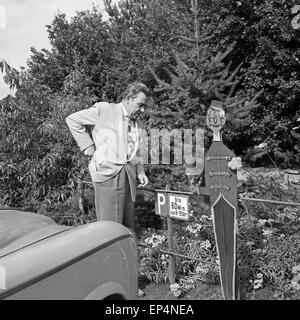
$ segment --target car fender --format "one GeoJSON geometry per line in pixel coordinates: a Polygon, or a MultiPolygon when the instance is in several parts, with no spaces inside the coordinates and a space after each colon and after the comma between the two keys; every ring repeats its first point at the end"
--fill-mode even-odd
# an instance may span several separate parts
{"type": "Polygon", "coordinates": [[[84,299],[85,300],[102,300],[108,297],[113,295],[117,295],[124,299],[127,295],[126,289],[119,283],[114,281],[109,281],[109,282],[102,284],[89,293],[84,299]]]}

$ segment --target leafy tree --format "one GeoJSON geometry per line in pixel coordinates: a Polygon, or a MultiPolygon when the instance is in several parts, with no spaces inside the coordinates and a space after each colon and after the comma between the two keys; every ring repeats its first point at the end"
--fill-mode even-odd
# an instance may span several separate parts
{"type": "Polygon", "coordinates": [[[34,77],[38,78],[46,85],[56,92],[60,92],[63,88],[65,79],[69,74],[79,68],[82,75],[85,79],[85,86],[90,88],[100,97],[103,95],[106,82],[106,75],[110,67],[114,62],[114,56],[111,51],[111,38],[108,32],[107,23],[102,21],[102,13],[95,7],[89,11],[78,12],[68,23],[65,14],[57,14],[54,19],[51,25],[47,26],[51,47],[51,51],[42,50],[39,52],[32,48],[32,56],[28,63],[31,73],[34,77]]]}
{"type": "Polygon", "coordinates": [[[76,181],[80,172],[84,166],[82,157],[78,157],[78,150],[65,124],[65,119],[68,114],[89,106],[96,101],[92,94],[82,87],[82,83],[79,71],[70,74],[64,83],[64,91],[59,95],[54,95],[49,88],[41,84],[26,72],[21,73],[19,77],[20,87],[17,91],[16,97],[8,97],[1,101],[2,116],[0,153],[1,157],[0,185],[3,201],[13,206],[21,206],[26,209],[36,210],[42,201],[63,201],[73,193],[76,188],[76,181]]]}
{"type": "Polygon", "coordinates": [[[51,108],[51,91],[46,87],[42,85],[35,79],[29,76],[27,72],[23,71],[17,74],[15,71],[11,70],[6,74],[9,83],[12,87],[17,83],[17,88],[16,97],[9,96],[1,101],[1,141],[0,145],[1,165],[1,183],[3,188],[11,192],[2,194],[11,196],[10,202],[17,204],[31,192],[36,193],[39,191],[31,188],[38,182],[41,184],[39,180],[46,181],[40,175],[41,162],[45,161],[44,156],[47,149],[47,137],[41,134],[38,129],[41,124],[45,121],[51,108]]]}
{"type": "MultiPolygon", "coordinates": [[[[58,201],[73,194],[78,176],[86,173],[77,148],[64,122],[65,117],[72,112],[91,106],[95,102],[103,99],[111,101],[120,100],[122,92],[129,82],[136,80],[144,81],[154,92],[154,104],[148,113],[147,127],[191,128],[203,127],[205,112],[212,99],[222,100],[227,107],[228,123],[224,132],[224,141],[239,154],[247,154],[247,150],[268,139],[267,143],[277,161],[286,160],[285,165],[299,163],[299,135],[292,130],[298,111],[299,66],[298,31],[291,28],[291,13],[292,1],[274,0],[270,1],[196,0],[191,1],[167,0],[121,0],[118,6],[113,6],[110,1],[105,1],[110,18],[104,22],[101,13],[97,8],[79,13],[68,22],[64,14],[57,14],[51,24],[47,27],[51,49],[38,51],[33,48],[31,57],[27,63],[28,68],[18,72],[2,61],[0,67],[8,84],[17,89],[16,96],[1,100],[1,144],[0,148],[1,164],[1,193],[11,205],[27,205],[35,210],[42,201],[58,201]],[[253,108],[257,102],[251,101],[262,90],[259,100],[261,106],[253,108]]],[[[182,189],[185,185],[182,172],[152,167],[153,180],[164,181],[175,179],[182,189]]]]}
{"type": "MultiPolygon", "coordinates": [[[[294,16],[291,11],[294,5],[294,1],[275,0],[251,1],[246,0],[238,1],[228,0],[224,1],[213,1],[214,7],[212,12],[219,12],[217,16],[220,22],[215,32],[215,38],[216,46],[223,46],[235,40],[236,44],[230,56],[235,64],[243,62],[240,74],[240,92],[249,98],[263,89],[260,99],[261,106],[252,111],[248,121],[244,122],[240,130],[230,130],[227,137],[231,141],[230,145],[239,153],[246,154],[248,159],[252,156],[246,151],[267,140],[266,150],[276,161],[277,165],[282,167],[299,166],[299,134],[292,129],[299,114],[299,31],[292,28],[291,23],[294,16]]],[[[273,164],[265,157],[266,162],[260,164],[273,164]]],[[[207,16],[212,17],[211,12],[207,16]]],[[[208,5],[207,10],[211,10],[208,5]]]]}

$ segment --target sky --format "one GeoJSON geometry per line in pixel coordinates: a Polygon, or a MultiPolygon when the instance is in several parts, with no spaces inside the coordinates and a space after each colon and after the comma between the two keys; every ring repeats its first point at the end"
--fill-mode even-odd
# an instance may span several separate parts
{"type": "MultiPolygon", "coordinates": [[[[103,10],[104,18],[107,14],[105,15],[103,0],[0,0],[0,60],[4,59],[13,67],[20,71],[20,66],[26,66],[26,62],[30,57],[30,46],[40,50],[43,48],[49,49],[50,47],[47,32],[45,26],[53,21],[54,15],[58,12],[65,13],[68,19],[75,15],[77,11],[87,10],[92,8],[93,4],[103,10]]],[[[8,87],[4,82],[0,70],[0,99],[4,97],[10,92],[8,87]]]]}

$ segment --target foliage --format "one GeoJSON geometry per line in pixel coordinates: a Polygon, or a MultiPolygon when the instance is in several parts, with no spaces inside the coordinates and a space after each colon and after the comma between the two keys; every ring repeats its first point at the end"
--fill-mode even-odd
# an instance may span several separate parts
{"type": "MultiPolygon", "coordinates": [[[[183,1],[177,0],[132,0],[120,1],[118,7],[106,0],[106,8],[110,17],[108,21],[103,21],[101,12],[95,7],[91,10],[77,13],[69,22],[64,14],[57,14],[47,28],[51,49],[39,51],[33,48],[27,67],[18,72],[1,59],[0,69],[7,84],[16,90],[16,97],[8,96],[0,101],[0,203],[35,211],[54,217],[57,222],[72,225],[94,221],[92,190],[89,191],[89,217],[77,212],[77,179],[82,178],[89,180],[86,164],[65,123],[66,116],[101,100],[118,101],[128,83],[135,80],[144,81],[153,91],[154,104],[147,110],[145,117],[147,128],[190,128],[203,127],[205,112],[212,99],[223,101],[229,118],[222,134],[227,145],[254,165],[258,162],[269,165],[270,155],[279,167],[299,166],[299,133],[293,129],[299,113],[299,32],[291,27],[293,0],[238,1],[202,0],[183,1]]],[[[294,288],[299,284],[297,269],[297,250],[293,256],[299,230],[299,221],[292,208],[270,207],[240,202],[241,211],[239,236],[242,240],[239,244],[241,279],[244,287],[250,290],[269,283],[282,289],[294,282],[294,288]],[[260,220],[266,220],[266,226],[260,225],[260,220]]],[[[212,263],[207,267],[194,260],[181,260],[178,264],[177,280],[182,287],[173,287],[175,294],[183,293],[198,280],[218,281],[214,239],[211,228],[211,220],[199,216],[207,214],[209,206],[205,198],[196,194],[191,197],[191,213],[195,216],[190,225],[177,224],[175,236],[176,249],[212,263]],[[201,229],[196,238],[194,233],[200,225],[201,229]]],[[[192,186],[181,166],[150,165],[146,168],[153,188],[164,188],[168,182],[172,189],[188,191],[202,183],[201,176],[192,186]]],[[[141,232],[143,228],[164,225],[153,213],[153,195],[146,192],[139,195],[137,207],[142,239],[148,238],[156,230],[141,232]]],[[[275,181],[271,179],[258,186],[254,183],[244,186],[241,192],[249,192],[262,196],[294,201],[299,198],[298,193],[280,189],[275,181]]],[[[149,263],[143,274],[165,274],[167,265],[155,246],[156,253],[146,252],[142,258],[149,263]]],[[[208,132],[204,143],[209,144],[210,136],[208,132]]],[[[166,248],[165,239],[161,244],[166,248]]]]}
{"type": "Polygon", "coordinates": [[[186,43],[186,50],[182,53],[174,53],[176,63],[168,65],[165,70],[170,81],[164,81],[159,78],[151,68],[153,75],[158,83],[158,87],[154,91],[161,92],[167,92],[167,98],[163,100],[160,106],[161,110],[155,110],[157,115],[155,123],[157,127],[166,126],[170,130],[173,128],[194,128],[198,127],[203,128],[205,125],[205,116],[211,100],[218,100],[222,102],[227,112],[228,120],[234,123],[235,129],[239,129],[239,123],[241,120],[238,115],[242,113],[244,118],[252,108],[257,106],[254,101],[248,102],[241,108],[236,108],[245,101],[237,96],[233,96],[237,84],[236,75],[239,69],[239,65],[234,71],[230,72],[230,62],[226,66],[223,61],[232,50],[232,47],[223,52],[219,52],[215,55],[209,46],[204,43],[209,38],[205,32],[201,37],[196,33],[196,38],[189,38],[190,43],[186,43]]]}
{"type": "MultiPolygon", "coordinates": [[[[250,1],[246,0],[240,1],[229,0],[225,2],[214,1],[221,21],[216,31],[216,43],[221,47],[236,40],[236,44],[231,56],[236,64],[243,62],[240,87],[243,94],[248,97],[263,89],[260,99],[261,106],[252,111],[249,121],[244,122],[241,130],[229,131],[227,137],[231,147],[235,149],[237,153],[247,155],[247,149],[268,139],[268,149],[278,165],[286,167],[299,165],[299,133],[292,129],[299,114],[299,31],[292,28],[291,23],[294,16],[291,12],[295,2],[291,0],[276,0],[250,1]],[[222,8],[218,11],[218,3],[222,8]]],[[[269,164],[268,157],[263,157],[259,162],[269,164]]]]}
{"type": "Polygon", "coordinates": [[[52,24],[47,26],[48,35],[51,46],[51,51],[44,50],[38,51],[32,48],[32,56],[28,63],[30,73],[37,78],[43,83],[48,86],[55,92],[59,92],[63,89],[65,78],[79,67],[85,80],[83,85],[87,86],[97,93],[101,97],[103,93],[102,88],[107,81],[106,76],[108,69],[114,62],[114,55],[111,54],[111,45],[106,23],[102,21],[102,13],[94,7],[91,11],[78,12],[76,16],[72,17],[70,22],[67,21],[65,14],[57,14],[54,18],[52,24]]]}
{"type": "Polygon", "coordinates": [[[19,76],[23,84],[18,90],[15,98],[9,97],[1,101],[2,112],[1,141],[0,151],[1,157],[0,169],[1,174],[0,179],[3,202],[15,207],[24,207],[24,209],[36,211],[43,200],[53,196],[59,190],[63,190],[61,195],[65,200],[74,192],[79,174],[83,169],[82,159],[77,157],[76,146],[65,124],[65,119],[67,115],[93,102],[93,96],[84,90],[81,90],[80,94],[72,95],[73,91],[79,91],[78,87],[82,82],[72,74],[63,83],[70,93],[59,96],[55,96],[48,87],[41,85],[37,79],[25,72],[19,76]]]}
{"type": "Polygon", "coordinates": [[[57,190],[57,192],[54,192],[49,196],[40,204],[37,212],[45,215],[50,217],[57,223],[63,225],[71,226],[75,226],[96,221],[96,217],[94,205],[94,196],[92,188],[86,188],[85,193],[85,199],[87,208],[86,212],[79,210],[79,194],[75,191],[72,196],[64,200],[65,190],[57,190]]]}
{"type": "MultiPolygon", "coordinates": [[[[215,283],[217,274],[216,259],[217,259],[216,250],[214,244],[214,236],[212,230],[212,222],[210,217],[203,216],[182,228],[178,226],[174,232],[174,251],[196,259],[199,259],[203,262],[175,257],[176,263],[176,277],[178,281],[185,281],[186,276],[194,275],[193,280],[200,279],[215,283]]],[[[168,253],[160,252],[160,249],[168,251],[167,236],[166,231],[159,231],[149,228],[144,231],[140,242],[149,248],[140,247],[140,276],[147,276],[150,280],[158,282],[167,280],[168,276],[168,253]]]]}
{"type": "Polygon", "coordinates": [[[2,73],[4,73],[3,79],[5,83],[9,86],[10,89],[14,89],[15,87],[19,87],[20,83],[19,82],[19,72],[8,64],[3,58],[0,62],[0,69],[2,73]]]}
{"type": "MultiPolygon", "coordinates": [[[[251,299],[258,289],[267,287],[287,298],[291,298],[296,295],[299,288],[299,269],[300,261],[299,242],[300,220],[298,207],[271,205],[246,205],[242,197],[258,197],[268,189],[266,197],[270,198],[279,192],[287,200],[300,195],[298,190],[293,188],[283,191],[282,187],[276,183],[270,178],[266,177],[263,185],[256,183],[255,188],[246,185],[240,190],[239,201],[242,204],[239,211],[237,241],[237,250],[238,268],[241,290],[244,298],[251,299]]],[[[189,257],[199,259],[199,261],[185,258],[176,257],[176,285],[169,288],[175,295],[182,296],[194,288],[195,288],[197,281],[219,284],[219,269],[211,216],[194,215],[188,223],[175,223],[174,240],[174,251],[189,257]]],[[[168,282],[168,255],[160,250],[168,251],[167,232],[154,229],[147,229],[141,236],[139,252],[140,256],[140,263],[139,272],[140,276],[146,276],[152,281],[158,282],[163,281],[168,282]]]]}
{"type": "MultiPolygon", "coordinates": [[[[290,161],[297,160],[298,136],[290,127],[294,118],[297,99],[297,32],[290,29],[288,7],[291,3],[280,6],[280,0],[258,2],[212,1],[196,0],[184,2],[180,1],[142,0],[120,1],[118,8],[106,0],[106,8],[110,16],[109,21],[103,21],[101,12],[95,7],[91,10],[77,13],[69,22],[64,14],[57,14],[47,28],[51,49],[38,51],[34,47],[26,69],[19,72],[2,60],[0,67],[8,84],[17,89],[16,97],[7,97],[1,101],[1,192],[3,201],[12,206],[26,205],[35,211],[43,199],[59,188],[66,186],[64,190],[75,190],[77,180],[83,169],[78,150],[63,120],[69,113],[85,108],[102,99],[113,101],[119,100],[122,92],[128,82],[138,79],[154,89],[154,104],[147,113],[147,128],[188,128],[203,127],[205,111],[212,99],[224,100],[229,118],[224,133],[224,140],[240,154],[246,154],[248,149],[269,138],[268,149],[277,160],[284,159],[290,161]],[[261,89],[265,90],[258,99],[262,106],[257,108],[255,101],[248,103],[261,89]],[[279,80],[274,80],[274,71],[280,72],[279,80]],[[292,92],[288,100],[284,100],[288,92],[292,92]],[[283,115],[283,101],[287,106],[283,115]],[[243,69],[238,68],[243,61],[243,69]],[[279,94],[274,95],[275,87],[279,94]],[[267,71],[261,71],[267,65],[267,71]]],[[[187,182],[175,173],[178,168],[157,166],[162,175],[170,174],[174,188],[182,188],[187,182]]],[[[72,194],[67,191],[66,198],[72,194]]],[[[159,175],[157,181],[163,181],[159,175]]],[[[210,138],[209,131],[206,138],[210,138]]]]}

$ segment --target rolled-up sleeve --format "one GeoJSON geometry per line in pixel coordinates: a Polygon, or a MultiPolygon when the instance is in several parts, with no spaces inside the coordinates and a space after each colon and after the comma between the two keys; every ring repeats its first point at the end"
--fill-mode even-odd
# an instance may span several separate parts
{"type": "Polygon", "coordinates": [[[100,115],[100,109],[101,103],[95,103],[91,108],[85,109],[74,113],[70,115],[66,118],[66,123],[70,130],[72,135],[77,143],[81,151],[85,150],[85,149],[94,144],[92,139],[87,131],[86,126],[94,126],[96,122],[100,115]]]}

